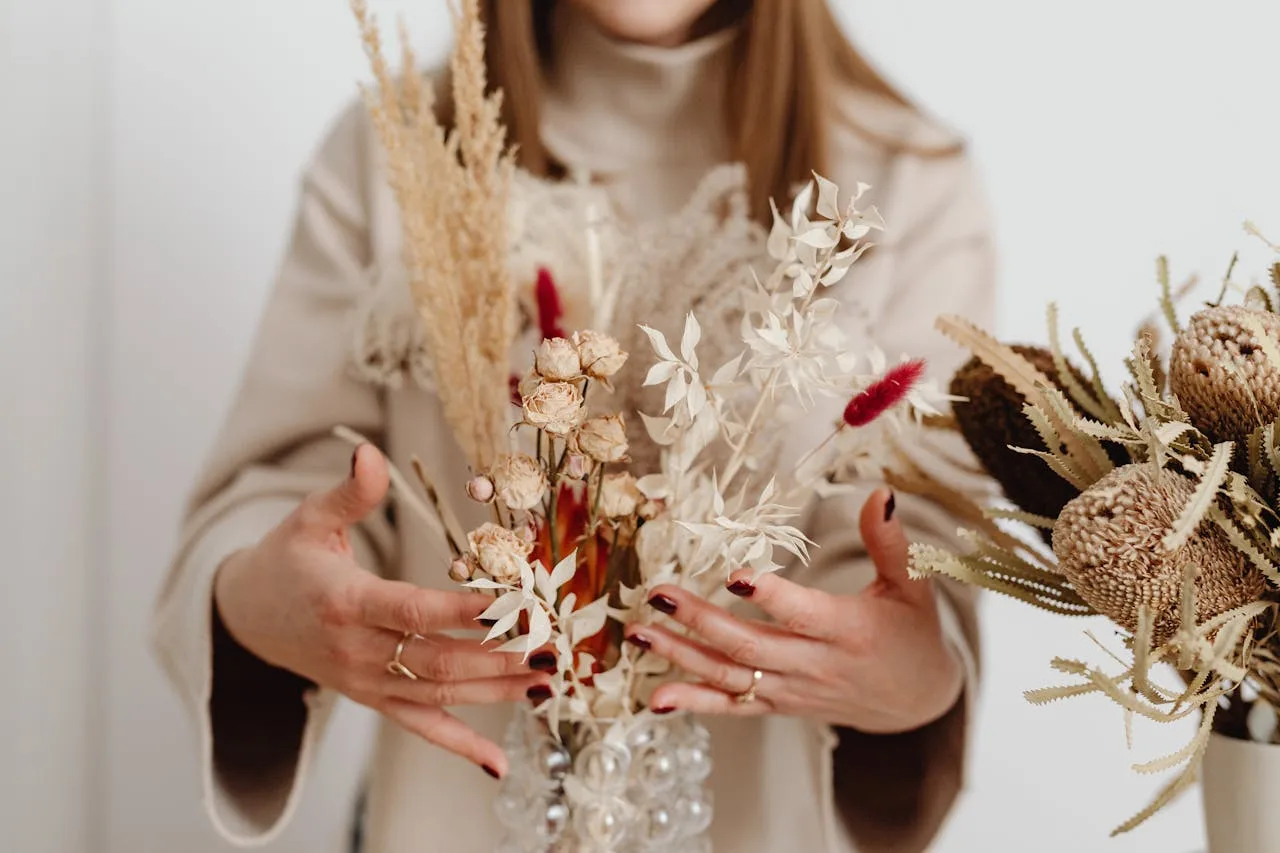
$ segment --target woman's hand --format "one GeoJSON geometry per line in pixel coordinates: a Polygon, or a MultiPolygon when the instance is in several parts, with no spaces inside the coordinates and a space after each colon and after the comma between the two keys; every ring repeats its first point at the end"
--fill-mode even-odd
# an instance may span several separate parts
{"type": "Polygon", "coordinates": [[[893,494],[884,489],[871,497],[863,507],[859,526],[876,570],[876,580],[857,595],[838,596],[803,587],[772,574],[753,580],[745,571],[730,578],[729,590],[754,602],[773,618],[773,623],[743,620],[683,589],[667,586],[654,588],[648,603],[691,631],[687,638],[658,625],[628,625],[627,640],[670,661],[701,681],[665,684],[654,692],[650,706],[659,711],[680,709],[707,714],[757,715],[771,713],[815,718],[829,724],[879,735],[915,730],[943,716],[956,703],[964,686],[962,664],[943,638],[931,583],[909,579],[907,543],[902,527],[893,517],[893,494]],[[756,670],[761,672],[752,702],[736,700],[752,687],[756,670]]]}
{"type": "Polygon", "coordinates": [[[386,495],[389,479],[386,462],[373,446],[363,445],[354,452],[351,477],[330,491],[312,494],[257,546],[234,554],[220,567],[215,583],[215,606],[227,630],[238,643],[267,663],[284,668],[377,710],[405,728],[446,749],[471,760],[496,777],[506,772],[503,750],[442,709],[446,706],[505,702],[550,697],[549,675],[530,668],[549,664],[545,656],[535,656],[525,665],[517,655],[492,653],[475,640],[454,639],[441,632],[472,628],[492,599],[479,593],[435,591],[381,579],[361,568],[354,558],[347,528],[374,510],[386,495]],[[417,635],[406,642],[400,661],[419,678],[396,676],[386,669],[405,634],[417,635]]]}

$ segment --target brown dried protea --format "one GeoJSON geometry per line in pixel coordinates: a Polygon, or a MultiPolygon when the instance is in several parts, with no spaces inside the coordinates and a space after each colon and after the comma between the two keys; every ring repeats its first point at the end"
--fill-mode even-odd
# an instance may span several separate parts
{"type": "MultiPolygon", "coordinates": [[[[1078,494],[1078,490],[1044,464],[1010,448],[1023,448],[1044,451],[1048,449],[1023,412],[1026,400],[988,365],[975,356],[957,371],[950,384],[950,393],[968,399],[954,406],[956,421],[967,443],[987,471],[1001,486],[1007,498],[1026,512],[1054,518],[1067,502],[1078,494]]],[[[1012,348],[1052,382],[1061,388],[1052,353],[1048,349],[1014,344],[1012,348]]],[[[1087,387],[1085,378],[1072,368],[1077,380],[1087,387]]]]}
{"type": "Polygon", "coordinates": [[[1194,425],[1214,442],[1242,441],[1257,427],[1280,418],[1280,370],[1267,355],[1258,339],[1259,330],[1280,346],[1280,317],[1274,313],[1237,306],[1217,306],[1197,312],[1175,341],[1171,353],[1170,386],[1194,425]]]}
{"type": "Polygon", "coordinates": [[[1132,464],[1115,469],[1064,507],[1053,530],[1053,548],[1062,573],[1091,606],[1131,632],[1136,629],[1139,606],[1146,604],[1154,616],[1154,641],[1159,644],[1170,638],[1180,622],[1179,604],[1184,570],[1189,564],[1197,567],[1196,620],[1197,624],[1260,597],[1266,589],[1266,580],[1216,525],[1203,523],[1184,545],[1170,553],[1163,543],[1195,489],[1194,482],[1168,469],[1157,472],[1148,464],[1132,464]]]}

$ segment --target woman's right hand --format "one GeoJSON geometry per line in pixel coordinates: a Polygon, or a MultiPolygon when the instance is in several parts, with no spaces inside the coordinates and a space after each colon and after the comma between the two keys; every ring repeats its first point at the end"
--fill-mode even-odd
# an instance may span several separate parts
{"type": "Polygon", "coordinates": [[[542,655],[523,663],[518,655],[493,653],[476,640],[450,637],[442,632],[472,628],[492,599],[480,593],[436,591],[380,578],[361,568],[354,558],[348,528],[376,509],[386,495],[390,478],[385,460],[375,447],[365,444],[354,451],[351,476],[330,491],[314,493],[257,545],[230,556],[216,574],[214,601],[226,629],[238,643],[264,661],[338,691],[443,748],[475,762],[495,777],[506,773],[506,759],[501,748],[444,710],[446,706],[508,702],[549,697],[549,676],[530,667],[548,663],[542,655]],[[390,674],[386,667],[405,633],[419,635],[406,643],[401,660],[419,679],[390,674]]]}

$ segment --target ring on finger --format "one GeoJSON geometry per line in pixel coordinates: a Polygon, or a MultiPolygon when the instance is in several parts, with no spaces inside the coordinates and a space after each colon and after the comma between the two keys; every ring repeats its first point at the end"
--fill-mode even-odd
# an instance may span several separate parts
{"type": "Polygon", "coordinates": [[[734,697],[738,704],[749,704],[757,700],[756,692],[759,684],[764,674],[761,670],[757,669],[752,671],[751,675],[752,681],[748,688],[734,697]]]}
{"type": "Polygon", "coordinates": [[[406,678],[413,681],[419,680],[419,676],[407,667],[402,661],[402,656],[409,642],[416,639],[424,639],[419,635],[412,632],[405,632],[400,639],[396,647],[392,660],[387,663],[386,668],[391,674],[406,678]]]}

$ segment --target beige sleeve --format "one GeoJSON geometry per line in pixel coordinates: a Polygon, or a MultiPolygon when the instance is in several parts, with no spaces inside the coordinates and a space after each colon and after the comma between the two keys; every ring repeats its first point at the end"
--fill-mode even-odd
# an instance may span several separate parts
{"type": "MultiPolygon", "coordinates": [[[[294,675],[271,667],[237,645],[222,628],[211,599],[214,575],[229,554],[257,543],[311,491],[333,486],[348,472],[352,449],[330,435],[339,423],[378,438],[384,427],[383,402],[375,388],[353,381],[347,368],[351,338],[348,314],[369,277],[371,134],[361,112],[353,109],[338,121],[305,171],[294,234],[261,321],[240,388],[189,503],[179,546],[157,603],[153,627],[153,649],[198,728],[206,804],[216,828],[231,842],[242,845],[266,843],[283,827],[298,798],[300,783],[335,697],[294,675]]],[[[390,543],[389,527],[379,515],[353,535],[358,559],[368,569],[380,572],[390,543]]]]}
{"type": "MultiPolygon", "coordinates": [[[[921,194],[910,231],[885,249],[892,264],[891,293],[872,325],[875,340],[893,361],[904,354],[928,360],[929,374],[943,388],[965,355],[933,329],[933,321],[941,313],[958,313],[987,328],[995,321],[996,273],[988,210],[977,176],[963,156],[944,161],[908,163],[922,174],[898,177],[901,185],[921,194]]],[[[973,590],[945,580],[935,584],[943,633],[964,663],[967,681],[963,698],[945,717],[917,731],[891,737],[839,729],[834,781],[838,808],[860,851],[924,851],[936,834],[963,785],[970,724],[979,671],[979,638],[973,590]]],[[[795,576],[803,583],[835,593],[852,593],[863,587],[875,575],[858,532],[859,509],[876,484],[868,484],[854,492],[830,497],[816,505],[805,529],[817,544],[812,562],[795,576]]],[[[958,547],[956,521],[937,504],[912,496],[896,495],[896,513],[911,541],[958,547]]],[[[933,438],[953,457],[968,454],[959,437],[948,435],[933,438]]],[[[963,489],[980,487],[973,477],[950,484],[963,489]]]]}

